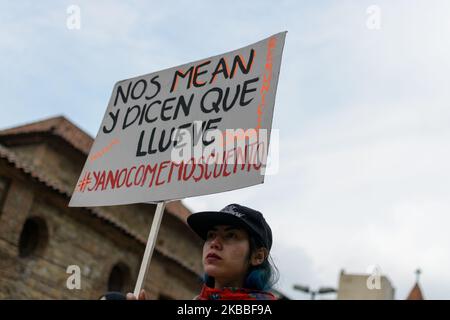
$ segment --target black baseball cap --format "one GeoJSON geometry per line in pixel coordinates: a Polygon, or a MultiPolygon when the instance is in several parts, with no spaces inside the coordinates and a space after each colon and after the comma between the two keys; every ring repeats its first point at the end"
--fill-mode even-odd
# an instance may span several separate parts
{"type": "Polygon", "coordinates": [[[208,211],[191,214],[187,219],[188,224],[194,232],[198,234],[205,241],[207,237],[207,232],[217,225],[230,225],[240,227],[244,229],[260,243],[264,247],[270,251],[272,244],[272,232],[270,226],[268,225],[261,212],[238,204],[231,204],[218,211],[208,211]]]}

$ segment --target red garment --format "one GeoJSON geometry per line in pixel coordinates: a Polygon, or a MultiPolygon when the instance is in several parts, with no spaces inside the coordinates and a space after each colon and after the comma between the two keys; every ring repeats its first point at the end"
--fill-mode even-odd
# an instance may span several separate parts
{"type": "Polygon", "coordinates": [[[200,295],[195,299],[200,300],[276,300],[276,298],[273,294],[269,292],[249,289],[243,288],[236,288],[228,287],[220,289],[211,288],[205,285],[203,285],[200,295]]]}

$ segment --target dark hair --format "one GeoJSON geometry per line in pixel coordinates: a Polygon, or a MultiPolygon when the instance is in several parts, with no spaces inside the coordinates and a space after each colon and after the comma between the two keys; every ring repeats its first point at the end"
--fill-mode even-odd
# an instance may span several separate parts
{"type": "MultiPolygon", "coordinates": [[[[272,289],[273,285],[277,282],[279,277],[279,273],[277,268],[274,263],[269,253],[264,262],[257,266],[250,266],[248,270],[244,281],[243,288],[258,290],[263,291],[268,291],[272,289]]],[[[249,242],[250,248],[248,258],[249,260],[253,252],[262,247],[264,247],[261,242],[256,239],[249,233],[249,242]]],[[[210,287],[214,287],[215,282],[214,278],[205,273],[203,276],[203,281],[206,285],[210,287]]]]}
{"type": "MultiPolygon", "coordinates": [[[[245,279],[244,284],[244,288],[267,291],[271,289],[278,280],[279,275],[278,270],[275,265],[269,253],[264,262],[257,266],[250,266],[245,279]]],[[[250,245],[250,249],[249,258],[253,252],[264,246],[251,235],[249,238],[250,245]]]]}

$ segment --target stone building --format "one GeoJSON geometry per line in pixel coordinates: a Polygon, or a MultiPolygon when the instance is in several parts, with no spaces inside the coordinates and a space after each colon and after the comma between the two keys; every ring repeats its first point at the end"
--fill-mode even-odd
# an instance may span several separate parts
{"type": "MultiPolygon", "coordinates": [[[[148,204],[87,208],[68,208],[68,203],[93,141],[90,136],[62,116],[0,131],[0,299],[97,299],[106,291],[132,291],[136,280],[154,212],[156,206],[148,204]],[[67,280],[71,274],[67,273],[68,266],[78,266],[80,271],[81,289],[68,289],[67,280]]],[[[199,279],[201,272],[201,241],[187,226],[186,217],[191,213],[179,200],[167,204],[145,286],[152,299],[190,299],[198,293],[201,286],[199,279]]]]}
{"type": "Polygon", "coordinates": [[[386,275],[377,275],[378,279],[373,283],[370,279],[375,276],[368,274],[348,274],[342,269],[339,278],[339,284],[337,292],[337,300],[394,300],[395,289],[386,275]],[[373,287],[369,287],[368,282],[376,285],[373,287]]]}

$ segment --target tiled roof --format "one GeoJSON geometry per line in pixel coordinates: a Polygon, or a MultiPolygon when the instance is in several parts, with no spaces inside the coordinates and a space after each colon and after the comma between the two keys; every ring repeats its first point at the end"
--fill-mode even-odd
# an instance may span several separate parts
{"type": "Polygon", "coordinates": [[[34,133],[44,132],[53,134],[62,138],[87,156],[93,143],[93,138],[88,134],[68,120],[63,116],[58,116],[18,126],[3,130],[0,130],[0,136],[34,133]]]}
{"type": "Polygon", "coordinates": [[[424,300],[424,298],[422,292],[418,283],[416,281],[416,284],[414,286],[406,299],[407,300],[424,300]]]}

